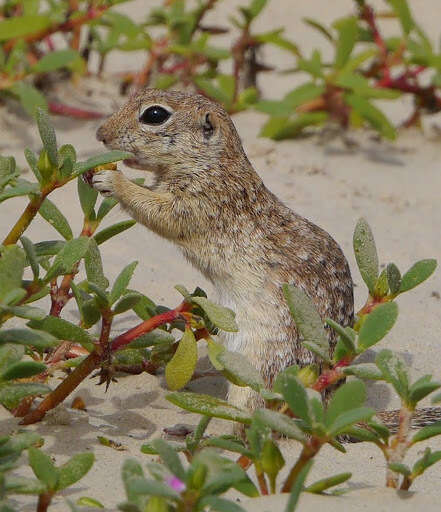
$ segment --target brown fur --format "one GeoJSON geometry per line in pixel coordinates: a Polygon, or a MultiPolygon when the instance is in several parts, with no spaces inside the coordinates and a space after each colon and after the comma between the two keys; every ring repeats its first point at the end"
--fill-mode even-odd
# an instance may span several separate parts
{"type": "MultiPolygon", "coordinates": [[[[94,187],[116,197],[124,209],[138,221],[156,233],[172,241],[181,249],[188,260],[212,282],[218,294],[218,301],[236,311],[239,333],[223,335],[228,348],[243,353],[270,384],[277,373],[293,363],[304,365],[315,362],[315,357],[301,343],[281,292],[281,284],[288,282],[300,287],[311,297],[323,319],[329,317],[344,326],[351,325],[353,318],[353,285],[348,264],[339,246],[327,232],[292,211],[267,189],[245,155],[240,139],[230,118],[221,106],[197,95],[146,89],[135,96],[99,128],[96,136],[109,148],[131,151],[136,158],[135,166],[155,172],[155,184],[149,189],[130,182],[120,171],[105,171],[94,176],[94,187]],[[170,119],[163,125],[154,127],[140,123],[138,119],[143,108],[158,104],[174,111],[170,119]]],[[[230,386],[229,399],[235,405],[253,409],[261,405],[258,395],[248,388],[230,386]]],[[[336,341],[334,331],[327,330],[332,351],[336,341]]]]}

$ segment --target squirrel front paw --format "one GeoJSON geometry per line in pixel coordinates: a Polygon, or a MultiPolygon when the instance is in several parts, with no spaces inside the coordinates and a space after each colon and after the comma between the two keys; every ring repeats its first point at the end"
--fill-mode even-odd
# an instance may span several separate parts
{"type": "Polygon", "coordinates": [[[115,196],[116,186],[115,187],[116,180],[122,173],[116,170],[101,170],[94,173],[90,178],[90,184],[105,197],[111,197],[115,196]]]}

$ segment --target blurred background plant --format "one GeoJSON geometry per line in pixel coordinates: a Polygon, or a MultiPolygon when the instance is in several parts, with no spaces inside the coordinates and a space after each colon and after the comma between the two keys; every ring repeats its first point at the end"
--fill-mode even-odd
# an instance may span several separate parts
{"type": "Polygon", "coordinates": [[[403,126],[419,125],[422,114],[431,114],[441,111],[441,55],[415,19],[406,0],[385,0],[386,11],[377,12],[365,0],[354,0],[354,13],[337,20],[329,27],[314,19],[304,19],[306,23],[319,32],[334,49],[332,61],[325,60],[319,49],[307,50],[285,37],[283,28],[264,32],[255,32],[255,21],[264,15],[268,0],[253,0],[240,6],[225,26],[207,24],[207,15],[217,7],[221,0],[207,0],[194,3],[182,0],[165,0],[161,6],[150,7],[135,20],[115,9],[116,5],[128,0],[67,1],[33,2],[3,0],[0,10],[0,97],[14,96],[29,114],[34,115],[37,107],[47,106],[51,112],[85,119],[100,117],[107,113],[82,109],[46,96],[55,80],[68,79],[78,82],[80,75],[89,74],[104,78],[106,59],[111,51],[145,51],[145,61],[136,72],[126,72],[119,76],[122,95],[143,86],[186,89],[201,93],[221,103],[230,114],[254,107],[270,116],[260,135],[277,140],[294,137],[309,127],[331,124],[343,129],[368,126],[385,138],[396,138],[396,128],[374,101],[378,99],[393,100],[408,94],[413,98],[413,111],[403,126]],[[283,73],[302,73],[307,80],[280,99],[261,98],[257,76],[262,72],[279,72],[263,60],[265,45],[275,45],[292,55],[293,67],[283,73]],[[397,18],[401,30],[396,35],[385,37],[379,27],[379,20],[397,18]],[[218,35],[224,36],[220,45],[215,41],[218,35]]]}

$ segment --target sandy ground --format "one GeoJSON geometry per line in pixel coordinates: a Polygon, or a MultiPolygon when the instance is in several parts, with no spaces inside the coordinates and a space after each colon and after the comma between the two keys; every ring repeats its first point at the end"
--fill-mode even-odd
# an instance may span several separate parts
{"type": "MultiPolygon", "coordinates": [[[[441,256],[440,160],[441,152],[440,140],[431,128],[436,118],[426,119],[424,135],[415,131],[404,132],[395,143],[378,143],[366,133],[355,136],[360,146],[349,153],[338,140],[321,145],[316,137],[278,143],[256,138],[265,116],[249,111],[234,118],[248,155],[269,188],[291,207],[329,231],[341,245],[350,263],[356,287],[355,291],[357,306],[361,306],[367,295],[356,267],[351,245],[353,229],[358,218],[364,215],[374,231],[381,263],[395,262],[403,271],[418,259],[441,256]]],[[[46,437],[46,448],[60,464],[73,452],[93,450],[98,460],[87,478],[65,493],[67,497],[94,496],[111,509],[124,498],[119,475],[122,462],[128,455],[148,460],[138,452],[143,440],[161,435],[163,427],[181,423],[196,424],[198,417],[178,410],[166,401],[163,378],[146,375],[124,377],[106,393],[92,381],[84,382],[77,392],[86,402],[87,413],[72,414],[68,425],[59,425],[54,417],[32,428],[46,437]],[[116,451],[98,444],[97,435],[107,436],[123,444],[127,451],[116,451]]],[[[173,307],[180,298],[173,286],[180,282],[189,288],[200,285],[210,293],[211,287],[183,258],[173,246],[138,225],[103,246],[105,269],[110,280],[131,260],[140,260],[132,283],[157,302],[173,307]]],[[[374,489],[384,483],[384,465],[380,451],[374,447],[355,444],[348,447],[347,456],[325,448],[316,461],[310,480],[345,471],[354,471],[350,486],[355,490],[343,498],[302,497],[301,510],[322,505],[334,510],[411,510],[410,504],[435,511],[435,498],[418,496],[389,505],[390,494],[374,489]]],[[[389,347],[402,355],[416,376],[431,372],[440,379],[441,275],[439,271],[428,282],[399,299],[400,315],[396,326],[378,348],[389,347]]],[[[324,42],[300,21],[305,16],[317,17],[324,23],[347,13],[352,5],[350,0],[329,2],[315,0],[294,6],[287,0],[271,3],[260,23],[265,30],[285,24],[289,35],[307,50],[324,42]]],[[[24,165],[22,150],[25,146],[38,150],[39,143],[35,128],[13,105],[0,109],[0,150],[3,155],[13,154],[24,165]]],[[[98,123],[76,121],[57,118],[55,122],[59,143],[72,143],[84,158],[102,149],[93,137],[98,123]]],[[[78,231],[82,220],[74,185],[53,193],[53,198],[78,231]]],[[[440,33],[436,0],[414,1],[419,20],[434,39],[440,33]]],[[[301,77],[272,75],[262,79],[262,88],[267,97],[276,98],[293,88],[301,77]]],[[[395,408],[399,402],[394,392],[382,384],[369,385],[369,403],[377,409],[395,408]]],[[[24,201],[17,199],[0,204],[0,234],[4,234],[23,208],[24,201]]],[[[415,486],[415,490],[439,496],[441,470],[435,466],[415,486]]],[[[190,384],[189,389],[223,396],[226,384],[220,380],[205,378],[190,384]]],[[[58,235],[42,219],[37,219],[26,234],[33,240],[56,239],[58,235]]],[[[139,67],[143,61],[140,56],[114,55],[108,62],[112,71],[139,67]]],[[[121,101],[110,87],[105,95],[100,89],[90,100],[110,113],[121,101]]],[[[388,110],[395,121],[403,120],[409,114],[409,102],[404,99],[388,110]]],[[[291,58],[277,51],[267,51],[266,59],[281,68],[292,66],[291,58]]],[[[17,429],[17,421],[0,410],[0,434],[17,429]]],[[[296,444],[283,440],[282,447],[289,462],[299,452],[296,444]]],[[[225,1],[220,11],[224,19],[239,2],[225,1]]],[[[227,424],[219,420],[211,423],[210,432],[224,433],[227,424]]],[[[140,1],[122,6],[126,12],[139,13],[140,1]]],[[[126,217],[116,209],[109,216],[109,224],[126,217]]],[[[53,510],[68,510],[62,498],[57,498],[53,510]]],[[[282,510],[282,505],[263,505],[258,510],[282,510]]],[[[119,331],[136,320],[132,317],[116,327],[119,331]]],[[[25,512],[34,510],[28,501],[19,508],[25,512]]],[[[409,456],[414,460],[423,449],[422,445],[409,456]]],[[[365,360],[373,360],[376,352],[371,350],[365,360]]],[[[81,86],[94,89],[96,84],[88,82],[81,86]]],[[[440,448],[441,442],[433,441],[429,445],[440,448]]]]}

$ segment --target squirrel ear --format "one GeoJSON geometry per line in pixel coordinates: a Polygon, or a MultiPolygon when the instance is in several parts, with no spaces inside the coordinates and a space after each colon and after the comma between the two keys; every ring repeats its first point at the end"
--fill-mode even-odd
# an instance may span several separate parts
{"type": "Polygon", "coordinates": [[[208,140],[212,137],[215,132],[215,131],[217,124],[217,120],[214,114],[210,112],[206,112],[208,113],[205,113],[202,119],[202,128],[204,139],[208,140]]]}

